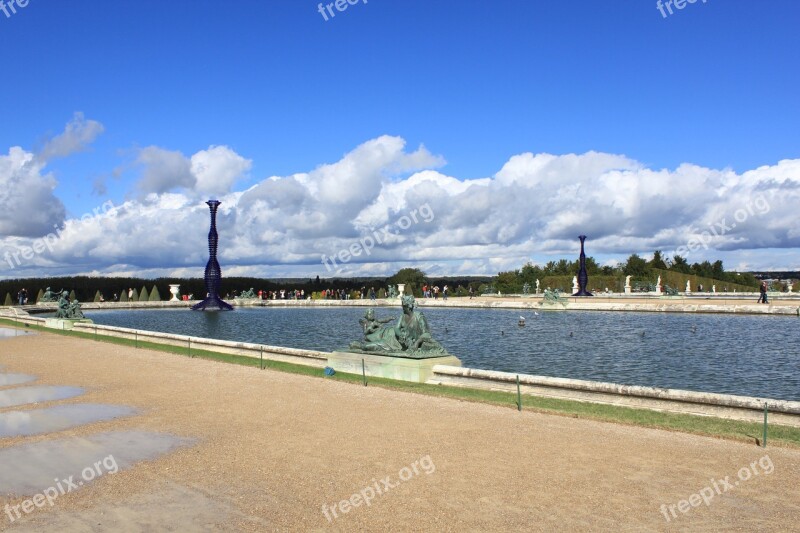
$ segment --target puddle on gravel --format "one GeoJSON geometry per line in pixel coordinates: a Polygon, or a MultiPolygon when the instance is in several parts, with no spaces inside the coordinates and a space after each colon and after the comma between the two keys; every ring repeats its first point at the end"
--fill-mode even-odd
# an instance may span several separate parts
{"type": "Polygon", "coordinates": [[[61,486],[66,491],[74,491],[96,478],[129,468],[139,461],[154,459],[184,446],[193,444],[196,440],[160,433],[141,431],[120,431],[95,434],[87,437],[77,437],[19,445],[0,450],[0,494],[26,496],[43,492],[49,488],[61,486]]]}
{"type": "Polygon", "coordinates": [[[66,386],[44,385],[36,386],[22,387],[4,390],[0,390],[0,408],[24,405],[31,403],[60,400],[71,398],[83,394],[84,389],[76,387],[66,386]]]}
{"type": "Polygon", "coordinates": [[[0,339],[19,336],[30,335],[34,334],[33,332],[22,330],[10,328],[4,328],[0,327],[0,339]]]}
{"type": "Polygon", "coordinates": [[[6,374],[0,373],[0,387],[12,385],[16,385],[31,382],[36,380],[37,378],[34,376],[22,374],[6,374]]]}
{"type": "Polygon", "coordinates": [[[0,413],[0,438],[35,435],[59,431],[81,425],[123,417],[130,416],[136,413],[136,409],[126,406],[95,404],[70,404],[28,411],[15,411],[0,413]]]}

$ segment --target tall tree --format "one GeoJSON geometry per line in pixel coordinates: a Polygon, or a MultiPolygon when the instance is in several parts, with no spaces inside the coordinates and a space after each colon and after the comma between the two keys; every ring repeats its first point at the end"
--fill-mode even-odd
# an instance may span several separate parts
{"type": "Polygon", "coordinates": [[[647,262],[637,254],[632,254],[628,259],[623,269],[624,274],[634,276],[632,277],[645,278],[649,273],[647,262]]]}
{"type": "Polygon", "coordinates": [[[662,253],[660,250],[656,250],[651,261],[649,262],[649,266],[652,268],[666,270],[667,268],[666,262],[664,261],[662,253]]]}

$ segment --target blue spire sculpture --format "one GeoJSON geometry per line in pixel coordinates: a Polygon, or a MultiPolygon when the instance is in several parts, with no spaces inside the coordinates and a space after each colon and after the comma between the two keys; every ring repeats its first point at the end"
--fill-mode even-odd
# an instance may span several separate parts
{"type": "Polygon", "coordinates": [[[192,307],[192,310],[214,311],[233,310],[232,306],[221,299],[218,294],[221,283],[221,269],[216,257],[218,244],[218,234],[216,228],[216,218],[217,210],[221,202],[217,200],[210,200],[206,202],[210,209],[211,222],[208,236],[209,260],[206,266],[204,275],[207,294],[206,298],[201,302],[192,307]]]}

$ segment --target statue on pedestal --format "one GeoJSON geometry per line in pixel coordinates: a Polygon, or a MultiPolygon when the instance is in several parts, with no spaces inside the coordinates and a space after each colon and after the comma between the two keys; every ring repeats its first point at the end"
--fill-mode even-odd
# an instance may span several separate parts
{"type": "Polygon", "coordinates": [[[375,320],[374,311],[369,310],[366,316],[359,321],[364,329],[364,340],[352,342],[348,351],[355,352],[418,359],[447,355],[446,350],[436,341],[432,338],[427,321],[422,312],[414,310],[416,304],[413,295],[403,295],[402,300],[403,315],[399,318],[394,326],[380,326],[380,323],[390,322],[394,319],[375,320]]]}
{"type": "Polygon", "coordinates": [[[72,302],[69,299],[69,293],[66,291],[62,291],[61,296],[58,301],[58,310],[56,311],[55,318],[60,319],[85,319],[81,309],[81,305],[77,299],[72,302]]]}

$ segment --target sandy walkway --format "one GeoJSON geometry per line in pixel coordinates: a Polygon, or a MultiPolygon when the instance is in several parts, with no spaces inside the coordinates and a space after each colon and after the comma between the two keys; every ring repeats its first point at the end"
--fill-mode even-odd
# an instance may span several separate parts
{"type": "MultiPolygon", "coordinates": [[[[28,443],[116,430],[141,429],[197,438],[197,444],[101,478],[13,523],[0,514],[0,529],[40,531],[351,530],[478,530],[753,531],[800,531],[800,451],[753,445],[534,413],[352,385],[50,335],[41,335],[0,340],[1,371],[36,374],[39,384],[86,386],[87,394],[57,404],[91,402],[133,406],[141,410],[138,416],[87,425],[49,435],[0,439],[0,449],[28,443]],[[339,502],[361,492],[366,496],[388,476],[395,487],[344,514],[339,502]],[[702,503],[681,513],[677,503],[706,488],[714,494],[708,506],[702,503]],[[667,521],[659,506],[672,504],[677,517],[667,521]],[[748,469],[752,478],[734,485],[742,468],[748,469]],[[321,510],[327,504],[330,523],[321,510]],[[725,476],[733,488],[725,491],[725,476]]],[[[0,496],[0,509],[23,499],[0,496]]]]}

